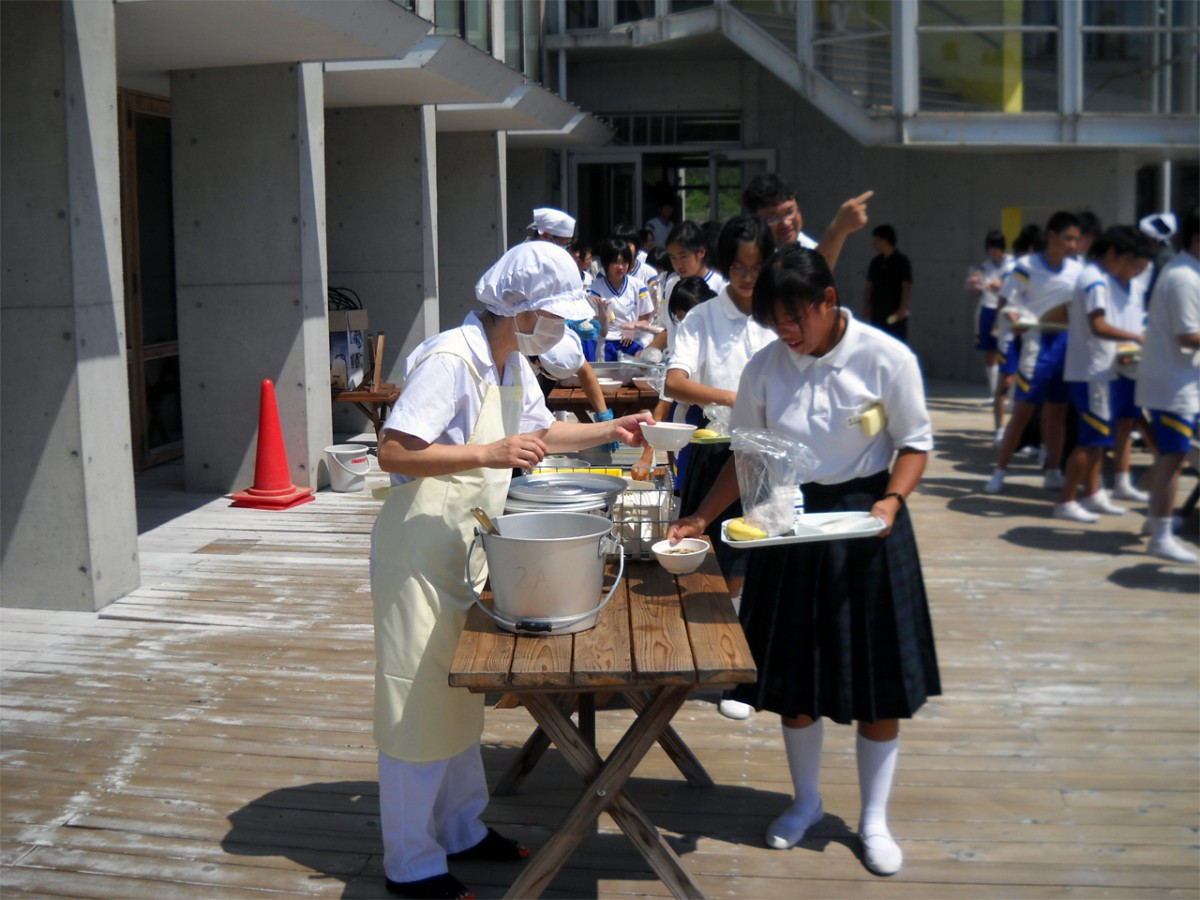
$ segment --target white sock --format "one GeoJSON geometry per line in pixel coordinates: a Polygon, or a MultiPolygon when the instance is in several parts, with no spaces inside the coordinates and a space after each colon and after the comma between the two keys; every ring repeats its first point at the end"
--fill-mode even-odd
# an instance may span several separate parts
{"type": "Polygon", "coordinates": [[[819,779],[823,740],[823,720],[819,719],[806,728],[783,727],[783,737],[795,794],[792,804],[767,827],[766,844],[773,849],[788,849],[803,839],[808,828],[822,817],[823,811],[819,791],[819,779]]]}
{"type": "Polygon", "coordinates": [[[859,834],[890,834],[887,822],[887,806],[892,786],[898,754],[898,737],[889,741],[875,741],[865,738],[861,733],[857,735],[856,752],[862,806],[859,824],[859,834]]]}
{"type": "Polygon", "coordinates": [[[1150,529],[1149,533],[1152,540],[1166,540],[1173,539],[1173,516],[1148,518],[1150,529]]]}
{"type": "Polygon", "coordinates": [[[1119,491],[1124,490],[1133,489],[1134,487],[1131,477],[1131,473],[1127,471],[1115,473],[1114,484],[1114,489],[1119,491]]]}
{"type": "Polygon", "coordinates": [[[985,369],[989,391],[989,396],[995,397],[999,380],[999,364],[985,365],[985,369]]]}
{"type": "Polygon", "coordinates": [[[823,719],[818,719],[807,728],[791,728],[784,726],[782,730],[787,757],[794,788],[794,806],[801,811],[810,811],[819,800],[819,782],[824,733],[823,719]]]}

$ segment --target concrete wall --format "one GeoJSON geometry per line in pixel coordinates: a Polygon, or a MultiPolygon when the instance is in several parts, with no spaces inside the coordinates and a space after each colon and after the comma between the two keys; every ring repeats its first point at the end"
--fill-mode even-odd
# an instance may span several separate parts
{"type": "Polygon", "coordinates": [[[3,164],[0,168],[4,265],[0,288],[0,400],[4,413],[0,458],[0,600],[7,606],[84,610],[96,610],[137,586],[139,577],[124,332],[113,11],[110,4],[68,1],[60,3],[0,3],[3,164]]]}
{"type": "MultiPolygon", "coordinates": [[[[430,222],[429,196],[436,198],[436,160],[428,167],[424,110],[414,107],[335,109],[326,113],[329,285],[350,287],[360,296],[367,311],[370,330],[386,334],[382,372],[387,382],[403,383],[402,361],[422,340],[438,332],[436,265],[427,270],[426,256],[436,260],[436,219],[430,222]]],[[[345,404],[334,404],[334,432],[359,431],[369,426],[361,412],[345,404]]]]}
{"type": "Polygon", "coordinates": [[[818,239],[844,199],[871,188],[876,192],[870,206],[871,225],[848,241],[835,272],[844,303],[859,313],[867,266],[873,253],[869,229],[886,221],[898,230],[900,249],[913,260],[914,278],[910,340],[930,377],[983,380],[982,364],[974,347],[974,307],[963,286],[968,267],[983,259],[982,241],[987,230],[999,226],[1003,207],[1026,207],[1028,220],[1043,221],[1053,209],[1092,210],[1107,224],[1133,221],[1136,161],[1129,151],[1058,148],[1044,151],[998,151],[987,148],[927,149],[863,147],[821,112],[750,59],[671,60],[670,77],[659,79],[653,92],[639,88],[642,68],[620,63],[571,64],[568,80],[571,101],[596,112],[741,110],[745,149],[775,148],[778,154],[778,172],[796,185],[806,232],[818,239]]]}
{"type": "Polygon", "coordinates": [[[503,136],[492,133],[439,133],[437,137],[438,257],[440,313],[442,330],[458,326],[469,310],[482,308],[475,299],[474,287],[479,278],[501,254],[506,245],[504,204],[506,173],[503,136]]]}
{"type": "MultiPolygon", "coordinates": [[[[541,149],[509,147],[507,155],[507,203],[508,211],[506,237],[507,245],[511,246],[524,240],[528,233],[525,227],[532,222],[532,210],[544,206],[562,208],[559,171],[560,153],[541,149]]],[[[564,210],[573,214],[571,209],[564,210]]]]}
{"type": "Polygon", "coordinates": [[[181,71],[172,74],[173,156],[176,261],[184,431],[187,436],[185,467],[187,490],[227,492],[253,484],[261,380],[273,380],[292,480],[297,485],[318,486],[318,466],[332,438],[329,381],[325,270],[325,193],[323,88],[319,66],[309,64],[181,71]]]}

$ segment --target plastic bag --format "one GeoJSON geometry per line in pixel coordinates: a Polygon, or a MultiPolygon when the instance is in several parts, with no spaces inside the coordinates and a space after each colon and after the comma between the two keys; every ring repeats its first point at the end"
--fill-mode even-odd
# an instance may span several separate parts
{"type": "Polygon", "coordinates": [[[732,432],[731,448],[735,455],[735,464],[744,516],[747,522],[773,536],[792,532],[794,526],[796,485],[807,480],[817,461],[808,447],[767,430],[738,428],[732,432]]]}
{"type": "Polygon", "coordinates": [[[722,436],[730,436],[730,421],[733,407],[712,403],[703,407],[703,413],[707,421],[706,427],[722,436]]]}

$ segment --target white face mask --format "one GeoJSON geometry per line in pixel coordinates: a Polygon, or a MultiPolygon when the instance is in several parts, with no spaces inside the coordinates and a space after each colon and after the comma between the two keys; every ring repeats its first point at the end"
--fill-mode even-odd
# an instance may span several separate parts
{"type": "Polygon", "coordinates": [[[538,316],[532,333],[525,333],[517,329],[516,336],[518,349],[524,356],[536,356],[546,352],[553,348],[564,337],[566,324],[565,319],[538,316]]]}

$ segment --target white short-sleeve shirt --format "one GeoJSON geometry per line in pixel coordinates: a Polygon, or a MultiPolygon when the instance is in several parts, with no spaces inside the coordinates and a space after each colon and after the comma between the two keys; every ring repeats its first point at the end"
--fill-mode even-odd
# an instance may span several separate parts
{"type": "MultiPolygon", "coordinates": [[[[506,362],[503,381],[494,363],[481,320],[475,312],[468,314],[462,326],[429,339],[417,347],[406,360],[406,377],[401,394],[384,424],[384,429],[411,435],[431,444],[464,445],[469,442],[482,408],[482,394],[465,361],[458,356],[437,351],[459,346],[456,336],[461,334],[465,339],[476,370],[486,383],[507,386],[514,384],[518,371],[522,388],[523,402],[520,430],[525,433],[549,428],[553,420],[531,365],[525,357],[514,351],[506,362]]],[[[393,473],[391,483],[400,484],[413,479],[393,473]]]]}
{"type": "Polygon", "coordinates": [[[616,340],[621,338],[622,332],[618,326],[622,323],[630,324],[636,322],[643,317],[654,313],[655,308],[645,284],[628,274],[619,289],[613,286],[606,276],[602,275],[594,280],[588,291],[588,298],[595,303],[606,302],[613,317],[606,330],[606,340],[616,340]]]}
{"type": "Polygon", "coordinates": [[[1026,309],[1036,318],[1040,319],[1049,312],[1070,302],[1077,286],[1083,265],[1078,261],[1070,258],[1064,259],[1057,269],[1051,267],[1040,252],[1024,256],[1017,260],[1009,277],[1002,288],[1002,293],[1007,302],[1026,309]]]}
{"type": "Polygon", "coordinates": [[[806,480],[829,485],[875,474],[888,468],[896,450],[906,448],[924,452],[933,448],[932,424],[925,403],[924,385],[915,354],[904,344],[879,329],[859,323],[847,309],[840,310],[847,327],[840,342],[822,358],[798,353],[779,341],[758,352],[745,368],[731,419],[733,428],[765,428],[809,447],[818,463],[806,480]],[[859,421],[862,414],[877,403],[882,406],[887,419],[885,428],[867,437],[859,421]]]}
{"type": "MultiPolygon", "coordinates": [[[[994,262],[990,256],[981,263],[980,268],[985,284],[1000,279],[1002,291],[1004,281],[1012,270],[1014,261],[1011,255],[1005,254],[999,263],[994,262]]],[[[982,308],[997,309],[1000,293],[985,287],[980,292],[979,302],[982,308]]]]}
{"type": "Polygon", "coordinates": [[[737,391],[742,372],[749,361],[759,350],[776,340],[775,333],[759,324],[737,308],[725,287],[719,295],[692,309],[677,329],[674,348],[668,368],[683,370],[692,381],[715,389],[737,391]]]}
{"type": "Polygon", "coordinates": [[[1150,300],[1145,342],[1138,372],[1136,399],[1137,405],[1153,410],[1191,417],[1200,413],[1200,351],[1191,351],[1181,347],[1178,340],[1181,336],[1200,333],[1200,260],[1185,251],[1178,254],[1159,276],[1150,300]]]}
{"type": "Polygon", "coordinates": [[[1108,324],[1118,327],[1113,320],[1114,309],[1118,295],[1127,295],[1126,291],[1095,263],[1088,263],[1083,268],[1075,294],[1070,302],[1068,339],[1064,367],[1064,379],[1072,382],[1105,381],[1115,378],[1116,349],[1118,345],[1115,341],[1098,337],[1093,333],[1090,322],[1092,314],[1100,311],[1108,324]]]}
{"type": "MultiPolygon", "coordinates": [[[[675,333],[678,327],[676,322],[671,318],[668,307],[671,294],[681,279],[678,274],[672,273],[666,280],[662,299],[659,305],[659,312],[657,323],[667,331],[667,353],[668,357],[673,351],[675,333]]],[[[710,268],[704,278],[707,285],[715,294],[719,294],[724,288],[728,282],[721,273],[714,269],[710,268]]]]}

